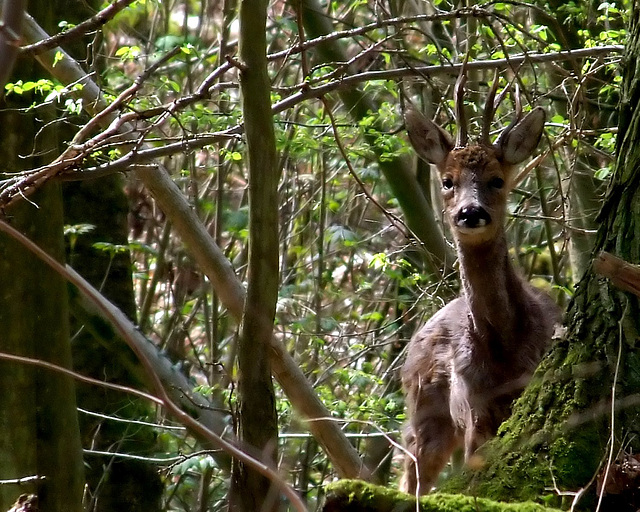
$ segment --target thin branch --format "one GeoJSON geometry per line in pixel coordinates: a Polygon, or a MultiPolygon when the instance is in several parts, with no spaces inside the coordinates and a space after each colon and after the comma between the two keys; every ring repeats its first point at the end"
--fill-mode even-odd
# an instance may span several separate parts
{"type": "Polygon", "coordinates": [[[130,171],[135,164],[154,161],[154,159],[179,153],[185,153],[226,140],[240,138],[240,127],[236,127],[226,131],[205,135],[201,135],[156,147],[146,147],[142,149],[135,149],[116,160],[95,166],[86,168],[79,171],[73,170],[60,171],[61,178],[65,181],[75,181],[102,177],[119,172],[130,171]]]}
{"type": "Polygon", "coordinates": [[[77,407],[78,411],[86,415],[110,421],[119,422],[121,423],[138,425],[150,427],[155,429],[172,430],[183,432],[187,430],[184,426],[166,425],[145,421],[123,418],[116,416],[103,414],[77,407]]]}
{"type": "MultiPolygon", "coordinates": [[[[78,373],[62,366],[42,360],[3,352],[0,352],[0,360],[15,362],[44,368],[59,373],[61,373],[81,382],[106,388],[130,394],[153,402],[159,405],[163,405],[162,400],[154,396],[139,390],[126,386],[98,380],[78,373]]],[[[3,228],[8,225],[0,220],[0,231],[8,232],[3,228]]]]}
{"type": "Polygon", "coordinates": [[[90,18],[82,22],[70,29],[33,44],[27,45],[20,48],[20,52],[32,55],[36,55],[83,36],[90,32],[98,29],[115,17],[114,16],[136,0],[117,0],[112,4],[100,11],[90,18]]]}
{"type": "Polygon", "coordinates": [[[0,480],[0,485],[21,485],[32,482],[36,481],[42,481],[46,479],[46,476],[33,475],[32,476],[20,477],[20,478],[0,480]]]}
{"type": "Polygon", "coordinates": [[[154,464],[174,464],[182,462],[188,458],[190,458],[182,455],[174,457],[163,458],[143,456],[119,452],[113,452],[89,449],[83,449],[83,454],[90,455],[117,458],[141,461],[154,464]]]}
{"type": "Polygon", "coordinates": [[[269,60],[274,60],[286,57],[291,54],[299,53],[321,44],[341,39],[358,36],[377,29],[397,25],[403,25],[420,22],[430,22],[445,21],[467,17],[479,17],[483,18],[493,16],[492,12],[477,6],[467,8],[462,8],[449,12],[430,15],[420,15],[397,17],[385,19],[356,28],[332,32],[326,35],[302,41],[291,48],[267,55],[269,60]]]}
{"type": "MultiPolygon", "coordinates": [[[[448,64],[444,65],[409,67],[364,72],[344,77],[316,87],[303,87],[303,84],[299,84],[300,91],[274,104],[274,113],[278,113],[288,109],[309,98],[317,98],[336,90],[352,88],[363,82],[378,80],[392,80],[409,77],[418,77],[447,75],[457,76],[463,64],[448,64]]],[[[531,53],[514,55],[507,58],[472,61],[467,64],[468,70],[491,70],[518,67],[523,64],[532,64],[548,62],[559,62],[579,58],[602,58],[612,55],[618,55],[624,53],[624,45],[608,45],[598,47],[547,53],[531,53]]]]}

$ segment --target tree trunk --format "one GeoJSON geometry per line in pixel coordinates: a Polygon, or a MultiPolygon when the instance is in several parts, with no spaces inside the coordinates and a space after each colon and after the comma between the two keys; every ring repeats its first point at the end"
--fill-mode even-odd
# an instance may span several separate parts
{"type": "MultiPolygon", "coordinates": [[[[249,279],[243,314],[238,354],[239,416],[239,438],[247,446],[256,450],[259,458],[268,465],[275,465],[277,450],[277,419],[269,356],[279,281],[278,196],[277,189],[279,177],[270,96],[270,82],[267,72],[266,49],[266,28],[267,0],[243,0],[240,5],[240,57],[242,62],[241,79],[244,119],[248,150],[249,190],[249,279]]],[[[270,491],[271,484],[266,478],[240,463],[235,463],[233,472],[234,488],[231,501],[233,510],[245,512],[277,510],[277,493],[270,491]]]]}
{"type": "MultiPolygon", "coordinates": [[[[454,480],[446,486],[447,490],[467,489],[470,481],[474,493],[495,498],[512,499],[534,498],[555,494],[547,489],[577,492],[586,487],[578,501],[579,508],[593,509],[598,498],[592,478],[600,472],[600,481],[604,474],[602,468],[616,469],[615,458],[624,452],[638,452],[637,426],[640,419],[637,396],[640,389],[640,355],[636,349],[640,336],[640,306],[638,297],[615,288],[610,282],[598,276],[591,265],[579,284],[566,316],[566,334],[554,346],[539,368],[532,382],[516,404],[511,418],[501,426],[499,436],[484,447],[485,465],[480,472],[454,480]],[[612,396],[615,397],[615,415],[611,418],[612,396]]],[[[596,251],[607,251],[632,263],[640,263],[640,9],[634,5],[630,26],[618,139],[616,168],[599,218],[600,226],[596,241],[596,251]]],[[[605,498],[610,510],[638,509],[634,499],[610,492],[605,498]]]]}
{"type": "MultiPolygon", "coordinates": [[[[0,445],[0,478],[16,478],[37,475],[45,479],[36,487],[0,486],[0,509],[6,510],[18,495],[27,492],[38,493],[40,510],[54,511],[82,511],[82,492],[84,483],[81,448],[76,408],[74,383],[69,377],[41,369],[36,370],[12,363],[3,362],[0,377],[3,398],[0,404],[0,423],[4,426],[0,445]]],[[[16,242],[0,237],[0,323],[3,333],[0,339],[0,351],[34,357],[66,367],[71,367],[69,336],[67,289],[63,279],[16,242]]],[[[19,204],[5,212],[10,222],[57,259],[64,260],[62,201],[59,183],[51,183],[36,193],[30,202],[19,204]]],[[[25,167],[32,168],[45,162],[41,156],[22,159],[20,155],[48,154],[41,141],[56,141],[55,134],[49,129],[36,138],[37,128],[34,113],[17,110],[31,104],[31,99],[14,101],[11,108],[0,112],[0,135],[3,141],[0,156],[7,171],[17,171],[25,167]]],[[[23,79],[27,79],[29,67],[23,62],[19,67],[23,79]]]]}
{"type": "MultiPolygon", "coordinates": [[[[136,313],[129,252],[100,251],[93,246],[98,242],[122,246],[127,244],[128,227],[127,223],[128,203],[123,191],[123,180],[117,175],[100,179],[66,184],[64,188],[65,225],[87,224],[94,227],[90,232],[79,235],[68,247],[68,263],[134,322],[136,313]]],[[[86,455],[87,480],[96,512],[117,512],[123,510],[159,511],[163,486],[155,466],[141,461],[86,455]],[[124,490],[120,484],[127,480],[124,490]]],[[[137,377],[145,372],[131,349],[118,337],[107,342],[95,336],[91,327],[72,321],[74,367],[78,372],[100,380],[136,387],[144,386],[137,377]]],[[[126,424],[81,414],[80,423],[84,447],[108,452],[115,445],[122,451],[142,456],[151,454],[155,448],[155,435],[150,428],[141,428],[131,433],[126,424]]],[[[78,403],[81,408],[95,412],[134,419],[151,412],[149,404],[107,389],[85,384],[78,384],[78,403]]]]}

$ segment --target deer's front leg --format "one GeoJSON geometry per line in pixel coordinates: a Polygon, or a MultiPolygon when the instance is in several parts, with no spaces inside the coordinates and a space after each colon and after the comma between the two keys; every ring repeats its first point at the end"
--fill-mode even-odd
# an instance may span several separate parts
{"type": "Polygon", "coordinates": [[[410,420],[404,434],[404,443],[409,454],[405,455],[404,474],[400,487],[403,491],[414,494],[418,491],[421,495],[430,492],[436,481],[439,474],[448,461],[454,450],[462,444],[462,439],[457,431],[449,412],[449,391],[447,386],[431,383],[416,391],[410,405],[410,420]]]}

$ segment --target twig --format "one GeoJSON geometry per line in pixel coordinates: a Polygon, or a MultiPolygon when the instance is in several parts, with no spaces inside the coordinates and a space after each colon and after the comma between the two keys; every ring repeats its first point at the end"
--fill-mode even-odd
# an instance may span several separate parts
{"type": "Polygon", "coordinates": [[[20,485],[31,482],[38,481],[42,481],[46,479],[46,476],[33,475],[32,476],[20,477],[20,478],[0,480],[0,485],[20,485]]]}
{"type": "Polygon", "coordinates": [[[143,456],[119,452],[113,452],[90,449],[83,449],[83,454],[88,455],[134,460],[142,461],[155,464],[176,464],[182,462],[188,458],[187,456],[181,455],[174,457],[163,458],[143,456]]]}

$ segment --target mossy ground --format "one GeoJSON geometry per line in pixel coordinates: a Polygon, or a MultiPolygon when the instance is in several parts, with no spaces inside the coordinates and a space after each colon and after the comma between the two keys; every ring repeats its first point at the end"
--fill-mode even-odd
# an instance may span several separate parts
{"type": "Polygon", "coordinates": [[[399,491],[357,480],[341,480],[326,486],[326,500],[324,512],[406,512],[419,510],[420,512],[553,512],[557,510],[531,502],[517,503],[502,503],[484,498],[478,498],[456,494],[450,494],[436,493],[421,497],[419,501],[419,506],[417,510],[415,497],[399,491]]]}

